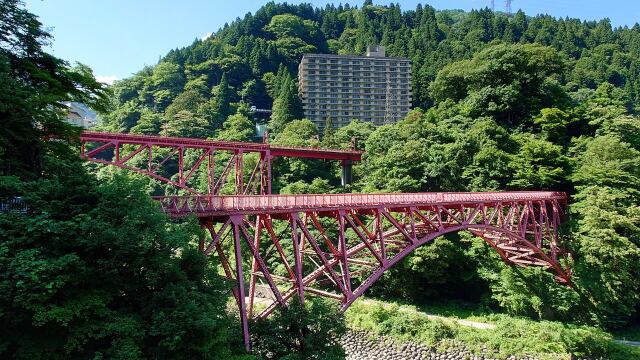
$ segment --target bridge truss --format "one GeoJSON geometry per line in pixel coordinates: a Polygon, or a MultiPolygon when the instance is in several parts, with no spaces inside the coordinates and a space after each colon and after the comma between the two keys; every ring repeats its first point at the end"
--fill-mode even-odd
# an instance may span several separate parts
{"type": "Polygon", "coordinates": [[[249,341],[248,318],[264,318],[296,296],[302,302],[307,293],[337,300],[344,310],[378,280],[384,272],[417,248],[449,232],[467,231],[483,239],[507,264],[542,267],[549,270],[559,282],[569,284],[570,272],[560,260],[564,253],[558,245],[557,227],[564,216],[566,198],[564,194],[553,192],[505,192],[501,193],[446,193],[237,196],[219,197],[159,197],[163,210],[174,218],[195,213],[210,233],[211,240],[201,248],[208,255],[217,253],[226,275],[237,284],[234,293],[239,308],[246,345],[249,341]],[[266,305],[257,311],[257,300],[266,305]],[[245,277],[248,271],[248,292],[245,288],[245,277]],[[248,260],[251,267],[242,266],[248,260]]]}
{"type": "Polygon", "coordinates": [[[343,174],[350,174],[351,163],[360,160],[362,153],[358,151],[287,147],[264,144],[139,135],[84,132],[81,137],[81,156],[92,162],[115,166],[146,175],[182,190],[191,195],[156,197],[165,213],[176,218],[195,214],[210,234],[210,240],[201,242],[200,249],[207,255],[217,255],[227,278],[234,282],[233,294],[239,308],[244,344],[250,351],[249,318],[263,319],[295,297],[302,302],[307,294],[334,299],[345,309],[379,279],[383,273],[418,247],[448,233],[466,231],[484,240],[506,263],[519,266],[534,266],[546,269],[561,283],[569,284],[571,274],[567,263],[561,260],[567,255],[558,245],[558,226],[565,216],[567,198],[563,192],[538,192],[294,195],[271,195],[271,162],[274,157],[293,157],[342,161],[343,174]],[[236,195],[220,196],[230,192],[236,195]]]}
{"type": "Polygon", "coordinates": [[[204,193],[210,195],[219,195],[229,180],[233,179],[232,194],[271,194],[271,162],[275,157],[289,157],[340,161],[345,169],[349,169],[353,162],[360,161],[362,152],[353,150],[346,150],[277,146],[265,143],[233,142],[198,139],[126,134],[118,134],[84,131],[80,137],[82,157],[92,162],[115,166],[145,175],[195,195],[204,193]],[[199,181],[206,183],[206,191],[202,191],[198,185],[199,181]]]}

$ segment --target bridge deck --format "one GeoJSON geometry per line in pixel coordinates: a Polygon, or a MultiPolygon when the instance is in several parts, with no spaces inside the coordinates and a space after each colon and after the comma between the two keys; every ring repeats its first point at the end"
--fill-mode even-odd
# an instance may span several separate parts
{"type": "Polygon", "coordinates": [[[566,195],[560,192],[542,191],[526,192],[521,192],[464,193],[444,192],[420,193],[352,194],[266,195],[222,196],[165,196],[155,197],[161,202],[164,212],[177,217],[195,213],[201,216],[210,216],[234,214],[263,213],[271,213],[313,210],[321,211],[326,210],[364,208],[421,206],[448,205],[455,205],[467,203],[480,203],[493,204],[499,202],[520,202],[552,200],[566,201],[566,195]]]}

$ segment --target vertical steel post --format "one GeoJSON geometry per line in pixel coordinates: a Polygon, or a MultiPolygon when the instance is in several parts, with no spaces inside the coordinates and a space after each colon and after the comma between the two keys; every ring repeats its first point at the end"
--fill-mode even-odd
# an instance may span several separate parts
{"type": "Polygon", "coordinates": [[[342,262],[342,275],[344,283],[345,288],[347,291],[347,298],[352,297],[351,281],[348,264],[348,258],[346,241],[345,234],[345,222],[344,220],[345,212],[342,208],[338,212],[338,224],[339,248],[340,258],[342,262]]]}
{"type": "Polygon", "coordinates": [[[184,163],[184,148],[185,147],[181,146],[179,148],[179,158],[178,167],[179,175],[179,179],[178,183],[181,185],[184,185],[183,178],[184,180],[183,173],[184,169],[183,171],[184,166],[183,161],[184,163]]]}
{"type": "Polygon", "coordinates": [[[529,219],[530,205],[530,201],[527,201],[527,202],[523,204],[523,213],[521,217],[521,237],[524,238],[526,237],[526,232],[529,226],[529,219]]]}
{"type": "Polygon", "coordinates": [[[236,194],[241,195],[243,194],[244,188],[243,190],[244,185],[243,160],[243,152],[241,149],[236,151],[236,157],[235,170],[236,178],[235,176],[236,190],[236,194]]]}
{"type": "MultiPolygon", "coordinates": [[[[250,277],[249,292],[249,301],[248,316],[251,318],[253,314],[255,291],[258,267],[258,260],[256,256],[252,256],[252,264],[250,277]]],[[[262,227],[262,223],[261,218],[264,215],[257,215],[256,220],[256,224],[254,238],[254,247],[260,252],[260,247],[262,227]]]]}
{"type": "Polygon", "coordinates": [[[214,195],[213,193],[214,181],[214,173],[215,169],[214,158],[214,149],[210,147],[209,151],[207,165],[207,171],[208,191],[208,195],[210,196],[214,195]]]}
{"type": "Polygon", "coordinates": [[[553,235],[551,239],[551,244],[550,244],[552,259],[557,262],[557,246],[558,234],[559,216],[559,210],[558,203],[555,201],[552,202],[553,214],[553,235]]]}
{"type": "Polygon", "coordinates": [[[375,213],[376,217],[376,229],[377,235],[379,238],[380,244],[380,248],[381,256],[383,260],[384,264],[382,265],[386,265],[387,261],[386,252],[386,248],[384,240],[383,222],[380,213],[380,209],[376,209],[375,213]]]}
{"type": "Polygon", "coordinates": [[[152,170],[152,148],[151,144],[149,144],[147,145],[148,153],[148,171],[151,172],[152,170]]]}
{"type": "Polygon", "coordinates": [[[352,161],[350,160],[343,160],[342,163],[342,173],[341,180],[342,186],[345,186],[352,183],[352,161]]]}
{"type": "Polygon", "coordinates": [[[259,194],[262,195],[266,194],[266,185],[265,180],[266,174],[265,176],[266,170],[265,166],[266,162],[266,155],[264,151],[260,151],[259,166],[259,194]]]}
{"type": "Polygon", "coordinates": [[[304,304],[304,291],[302,257],[302,252],[300,247],[299,236],[297,227],[298,223],[298,214],[294,212],[290,214],[290,222],[291,226],[292,236],[294,255],[294,260],[295,272],[297,287],[297,291],[300,303],[300,304],[304,304]]]}
{"type": "Polygon", "coordinates": [[[542,242],[543,234],[544,214],[543,210],[544,206],[544,201],[537,202],[537,204],[539,205],[538,223],[536,227],[535,238],[536,242],[536,246],[540,248],[543,246],[542,242]]]}
{"type": "Polygon", "coordinates": [[[272,158],[270,150],[267,150],[266,153],[266,194],[271,194],[272,192],[272,187],[271,168],[271,162],[272,158]]]}
{"type": "Polygon", "coordinates": [[[236,272],[238,291],[238,300],[243,339],[244,346],[247,352],[251,351],[250,339],[248,325],[248,318],[246,309],[245,294],[242,260],[240,236],[240,225],[242,222],[242,215],[235,215],[230,218],[233,224],[233,231],[234,249],[236,272]]]}

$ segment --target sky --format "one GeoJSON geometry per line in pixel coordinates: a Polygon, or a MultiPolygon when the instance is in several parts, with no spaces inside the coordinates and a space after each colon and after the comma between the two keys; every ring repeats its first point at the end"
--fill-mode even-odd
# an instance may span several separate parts
{"type": "MultiPolygon", "coordinates": [[[[268,0],[184,0],[180,1],[168,0],[25,0],[26,8],[37,16],[54,37],[50,52],[72,63],[79,62],[91,67],[98,80],[109,83],[115,80],[129,77],[147,65],[153,65],[171,49],[187,46],[198,38],[203,38],[216,31],[226,23],[260,8],[268,0]]],[[[640,21],[640,0],[513,0],[512,5],[513,12],[521,8],[528,16],[543,13],[559,17],[569,17],[591,20],[609,18],[614,26],[631,26],[640,21]]],[[[428,4],[438,9],[476,9],[490,6],[491,0],[393,0],[400,3],[402,10],[414,9],[418,3],[428,4]]],[[[337,5],[340,1],[292,1],[288,3],[308,2],[320,8],[332,2],[337,5]]],[[[504,10],[504,0],[495,0],[496,10],[504,10]]],[[[388,4],[392,0],[374,0],[374,4],[381,5],[388,4]]],[[[360,6],[364,1],[341,1],[360,6]]]]}

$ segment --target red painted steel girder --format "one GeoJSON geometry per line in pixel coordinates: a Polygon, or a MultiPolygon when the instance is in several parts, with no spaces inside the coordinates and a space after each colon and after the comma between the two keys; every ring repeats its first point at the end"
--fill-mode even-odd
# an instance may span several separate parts
{"type": "Polygon", "coordinates": [[[320,194],[286,195],[208,196],[159,196],[154,198],[160,202],[164,212],[175,217],[187,216],[194,213],[201,217],[238,214],[287,213],[293,211],[328,211],[337,209],[356,210],[364,210],[381,206],[394,208],[410,206],[419,207],[427,207],[436,205],[451,206],[458,206],[459,204],[482,203],[489,205],[497,202],[510,201],[520,202],[550,200],[556,200],[566,204],[566,194],[559,192],[531,192],[523,191],[521,192],[471,192],[461,193],[449,192],[427,193],[396,193],[374,194],[320,194]]]}
{"type": "Polygon", "coordinates": [[[380,278],[384,272],[416,249],[447,233],[467,231],[484,240],[508,264],[526,267],[534,266],[546,269],[561,283],[570,284],[570,264],[562,260],[567,254],[558,243],[558,227],[564,216],[567,195],[557,192],[507,192],[499,193],[350,194],[328,195],[189,197],[165,197],[160,199],[166,212],[176,217],[191,213],[199,216],[202,224],[210,231],[211,239],[203,248],[206,255],[217,252],[227,276],[237,284],[234,292],[240,311],[245,343],[249,347],[248,318],[264,318],[295,297],[302,302],[307,294],[338,300],[343,311],[380,278]],[[261,300],[269,304],[259,313],[254,313],[258,293],[271,293],[261,300]],[[248,259],[252,265],[250,269],[241,269],[248,259]],[[249,283],[249,293],[243,292],[247,279],[249,283]],[[225,254],[232,248],[246,251],[236,250],[233,255],[225,254]],[[234,263],[236,268],[235,275],[232,270],[234,263]]]}
{"type": "Polygon", "coordinates": [[[211,148],[234,151],[239,150],[245,152],[263,152],[269,150],[272,157],[291,157],[317,159],[361,161],[363,151],[317,148],[282,146],[260,143],[219,141],[193,138],[167,137],[159,136],[113,133],[84,131],[81,135],[81,142],[117,142],[121,144],[130,144],[162,146],[183,146],[187,148],[192,148],[207,149],[211,148]]]}
{"type": "Polygon", "coordinates": [[[234,174],[234,193],[239,195],[254,194],[271,194],[271,160],[275,157],[294,157],[314,159],[339,160],[346,166],[361,159],[362,152],[358,151],[275,146],[268,144],[218,141],[201,139],[93,132],[86,131],[81,134],[81,157],[92,162],[115,166],[143,174],[193,194],[202,194],[198,187],[198,175],[206,177],[207,189],[204,193],[211,195],[218,195],[230,176],[234,174]],[[259,160],[247,160],[247,154],[259,154],[259,160]],[[246,168],[248,162],[252,167],[246,168]]]}

